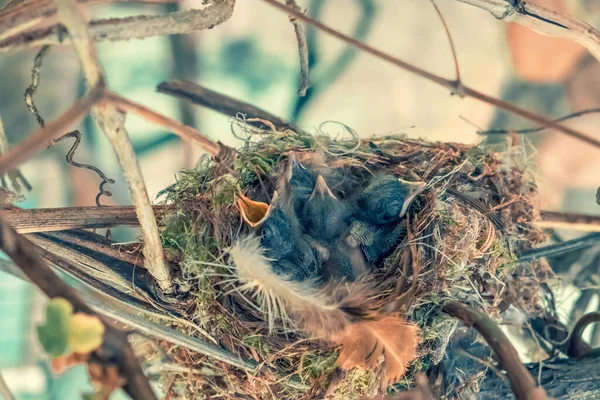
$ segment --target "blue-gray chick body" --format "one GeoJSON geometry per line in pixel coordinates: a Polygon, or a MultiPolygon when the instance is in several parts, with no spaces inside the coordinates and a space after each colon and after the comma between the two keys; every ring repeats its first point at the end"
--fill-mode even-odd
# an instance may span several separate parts
{"type": "Polygon", "coordinates": [[[303,212],[304,217],[303,221],[305,229],[313,240],[313,246],[320,249],[323,261],[325,279],[334,279],[345,278],[352,281],[359,275],[367,271],[369,266],[361,252],[350,246],[343,240],[350,227],[351,213],[348,206],[333,194],[327,185],[323,177],[319,174],[314,189],[304,207],[303,212]]]}
{"type": "Polygon", "coordinates": [[[419,182],[413,183],[404,181],[392,176],[375,176],[359,197],[356,210],[347,241],[350,245],[361,249],[368,261],[377,264],[392,251],[405,235],[405,228],[400,222],[415,196],[422,191],[425,183],[419,182]]]}
{"type": "Polygon", "coordinates": [[[290,153],[288,160],[287,166],[284,172],[283,178],[283,182],[280,187],[284,201],[291,203],[295,214],[299,217],[302,217],[303,208],[311,195],[316,182],[316,175],[310,170],[304,167],[297,159],[294,153],[290,153]]]}
{"type": "Polygon", "coordinates": [[[256,229],[266,256],[272,259],[271,263],[275,272],[280,275],[285,275],[296,281],[319,278],[321,272],[320,261],[316,250],[310,246],[306,238],[302,233],[293,210],[286,210],[285,206],[278,198],[277,194],[275,194],[263,221],[257,225],[256,229]]]}

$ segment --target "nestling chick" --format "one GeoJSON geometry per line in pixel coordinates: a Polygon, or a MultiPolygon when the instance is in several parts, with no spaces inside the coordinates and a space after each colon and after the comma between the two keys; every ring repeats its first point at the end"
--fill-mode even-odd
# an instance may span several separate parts
{"type": "Polygon", "coordinates": [[[304,223],[307,233],[317,240],[324,243],[330,243],[338,238],[348,229],[351,215],[348,211],[346,205],[332,193],[323,177],[319,175],[313,190],[311,194],[303,208],[304,223]]]}
{"type": "Polygon", "coordinates": [[[358,199],[356,212],[350,230],[350,234],[347,239],[347,243],[354,247],[360,247],[369,262],[378,263],[401,241],[405,233],[404,225],[398,223],[406,213],[413,200],[424,188],[425,182],[408,182],[392,176],[376,176],[370,183],[358,199]]]}
{"type": "Polygon", "coordinates": [[[254,202],[244,197],[240,196],[243,206],[240,207],[244,219],[259,237],[260,243],[266,257],[272,260],[271,264],[275,273],[288,277],[293,280],[298,281],[320,277],[320,262],[315,249],[310,246],[305,235],[301,232],[301,228],[293,210],[286,206],[275,191],[273,198],[264,215],[258,222],[251,220],[250,216],[259,214],[259,211],[252,214],[249,210],[262,209],[264,203],[254,202]]]}
{"type": "Polygon", "coordinates": [[[345,203],[336,197],[329,188],[323,177],[319,175],[312,193],[304,207],[304,224],[305,228],[314,241],[313,246],[319,249],[322,255],[325,279],[337,279],[344,278],[352,280],[369,269],[366,261],[360,250],[350,246],[342,239],[349,228],[351,213],[345,203]]]}
{"type": "Polygon", "coordinates": [[[312,194],[316,181],[316,175],[310,170],[304,167],[298,160],[293,151],[289,156],[287,165],[282,177],[282,181],[279,185],[283,201],[292,203],[294,211],[298,217],[301,215],[304,206],[312,194]]]}
{"type": "Polygon", "coordinates": [[[358,206],[361,213],[361,219],[377,225],[381,225],[399,221],[405,214],[408,208],[416,196],[422,191],[425,186],[425,182],[408,182],[393,176],[382,175],[374,177],[358,199],[358,206]]]}

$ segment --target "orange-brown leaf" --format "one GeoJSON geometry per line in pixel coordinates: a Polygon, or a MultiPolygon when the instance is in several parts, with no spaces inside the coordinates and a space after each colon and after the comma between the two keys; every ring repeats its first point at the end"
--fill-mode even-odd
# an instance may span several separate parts
{"type": "Polygon", "coordinates": [[[352,324],[333,339],[341,345],[338,364],[341,368],[346,370],[358,366],[365,368],[371,368],[377,365],[382,354],[385,360],[385,383],[397,382],[404,374],[408,365],[416,356],[416,348],[418,344],[418,331],[415,325],[397,316],[385,316],[352,324]]]}

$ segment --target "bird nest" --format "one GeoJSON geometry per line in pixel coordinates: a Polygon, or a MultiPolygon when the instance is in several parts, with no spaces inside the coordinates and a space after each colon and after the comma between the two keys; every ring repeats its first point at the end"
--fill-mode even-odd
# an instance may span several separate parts
{"type": "MultiPolygon", "coordinates": [[[[167,201],[175,206],[163,221],[162,240],[168,259],[180,269],[176,272],[179,287],[190,292],[184,315],[201,329],[179,328],[208,341],[212,341],[242,359],[253,360],[257,367],[252,373],[165,342],[160,344],[185,369],[163,376],[165,388],[176,398],[222,397],[227,398],[353,398],[405,390],[417,374],[440,362],[457,323],[441,310],[446,301],[464,301],[496,317],[512,305],[530,315],[543,312],[544,305],[537,288],[543,278],[536,264],[516,263],[519,252],[541,242],[545,235],[534,223],[539,219],[536,186],[522,145],[500,152],[466,144],[431,142],[395,136],[366,140],[337,140],[325,135],[311,135],[289,131],[248,134],[247,141],[231,162],[202,159],[194,169],[182,172],[176,184],[165,190],[167,201]],[[393,176],[408,182],[426,183],[396,224],[404,229],[382,259],[372,261],[369,271],[361,275],[304,281],[299,301],[326,296],[331,305],[352,316],[335,328],[312,329],[311,316],[302,315],[284,299],[265,300],[261,285],[244,275],[231,254],[256,234],[243,219],[252,220],[252,212],[264,212],[275,191],[281,192],[293,153],[303,168],[329,176],[344,176],[343,188],[330,184],[331,196],[350,203],[377,176],[393,176]],[[353,360],[342,332],[366,320],[386,321],[392,317],[401,331],[400,342],[409,347],[395,374],[388,371],[394,368],[389,349],[371,350],[363,362],[353,360]]],[[[272,260],[256,249],[251,264],[272,260]]]]}

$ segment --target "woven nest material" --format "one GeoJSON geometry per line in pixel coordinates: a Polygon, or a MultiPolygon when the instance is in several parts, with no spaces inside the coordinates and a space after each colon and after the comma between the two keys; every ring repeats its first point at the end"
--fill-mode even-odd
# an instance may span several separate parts
{"type": "Polygon", "coordinates": [[[522,147],[518,146],[502,152],[457,143],[435,143],[396,136],[373,139],[369,141],[341,140],[286,131],[250,137],[230,165],[204,159],[193,170],[183,171],[177,183],[166,190],[167,201],[175,204],[175,210],[163,220],[162,239],[168,257],[178,268],[180,287],[188,287],[193,301],[184,312],[204,333],[189,330],[189,334],[212,340],[242,358],[255,360],[261,368],[253,375],[226,364],[166,343],[161,343],[171,356],[190,371],[173,373],[163,378],[168,389],[175,398],[325,398],[353,398],[407,389],[416,374],[440,362],[457,323],[440,310],[445,301],[459,300],[497,316],[511,305],[531,314],[542,313],[545,306],[537,286],[544,278],[535,263],[523,264],[515,262],[518,252],[541,242],[545,234],[534,224],[539,218],[535,183],[522,147]],[[253,200],[269,202],[291,151],[308,165],[317,153],[327,167],[340,171],[360,184],[380,172],[407,180],[427,182],[427,187],[412,204],[405,219],[408,234],[392,253],[369,274],[380,296],[375,301],[383,305],[401,299],[404,315],[420,328],[417,356],[400,382],[382,386],[382,366],[378,363],[373,368],[344,371],[337,365],[338,349],[326,340],[312,338],[275,320],[275,329],[270,331],[264,310],[258,310],[251,293],[238,290],[240,285],[228,251],[246,230],[236,205],[236,193],[244,193],[253,200]]]}

